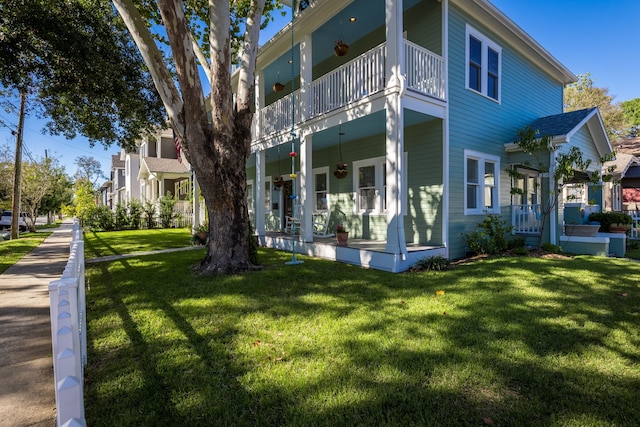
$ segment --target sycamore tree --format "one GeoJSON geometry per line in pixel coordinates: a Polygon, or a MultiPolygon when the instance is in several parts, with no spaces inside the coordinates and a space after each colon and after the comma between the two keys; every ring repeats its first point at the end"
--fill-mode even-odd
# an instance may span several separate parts
{"type": "Polygon", "coordinates": [[[250,224],[245,196],[246,188],[245,165],[250,153],[251,128],[255,107],[254,101],[256,61],[260,28],[269,20],[269,12],[280,6],[273,0],[194,0],[186,2],[178,0],[160,0],[156,2],[137,0],[113,0],[114,5],[122,17],[145,61],[167,112],[169,123],[180,140],[182,151],[194,169],[208,210],[209,226],[209,239],[207,255],[200,265],[200,272],[206,274],[236,274],[251,268],[249,236],[250,224]],[[234,49],[239,51],[239,68],[236,88],[232,88],[231,68],[234,49]],[[208,83],[203,85],[199,66],[204,70],[208,83]],[[167,40],[168,47],[159,48],[159,40],[167,40]],[[210,87],[210,94],[204,94],[205,87],[210,87]]]}
{"type": "Polygon", "coordinates": [[[629,134],[633,136],[637,136],[640,132],[640,98],[636,98],[631,100],[625,101],[620,104],[622,109],[629,128],[629,134]]]}
{"type": "Polygon", "coordinates": [[[615,97],[609,94],[608,88],[601,88],[596,86],[589,72],[577,75],[578,79],[577,81],[566,86],[564,92],[564,108],[566,112],[574,111],[589,108],[598,107],[608,135],[611,142],[613,143],[626,134],[627,127],[624,114],[620,104],[613,102],[615,97]]]}

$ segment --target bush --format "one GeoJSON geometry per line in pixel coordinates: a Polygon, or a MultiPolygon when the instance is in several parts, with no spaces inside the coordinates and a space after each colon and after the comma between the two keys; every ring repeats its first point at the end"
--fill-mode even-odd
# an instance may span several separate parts
{"type": "Polygon", "coordinates": [[[589,221],[595,221],[599,222],[601,226],[600,229],[601,232],[609,232],[611,224],[617,224],[632,225],[632,218],[629,214],[622,212],[599,212],[597,213],[591,213],[588,218],[589,221]]]}
{"type": "Polygon", "coordinates": [[[127,228],[129,223],[128,218],[126,205],[119,201],[116,206],[115,217],[115,229],[121,230],[127,228]]]}
{"type": "Polygon", "coordinates": [[[91,218],[87,222],[88,226],[93,229],[98,229],[106,231],[110,231],[114,230],[115,226],[115,222],[113,213],[109,207],[105,206],[100,206],[93,210],[91,218]]]}
{"type": "Polygon", "coordinates": [[[473,254],[493,254],[505,251],[508,247],[508,234],[512,232],[513,227],[507,226],[505,221],[498,215],[489,214],[483,221],[478,224],[478,228],[470,234],[465,234],[464,237],[470,252],[473,254]]]}
{"type": "Polygon", "coordinates": [[[529,250],[524,246],[520,246],[512,248],[512,253],[515,255],[521,256],[525,256],[529,254],[529,250]]]}
{"type": "Polygon", "coordinates": [[[156,225],[155,217],[156,213],[156,209],[154,204],[150,201],[146,201],[144,206],[143,208],[143,212],[147,229],[151,229],[155,227],[156,225]]]}
{"type": "Polygon", "coordinates": [[[254,265],[258,265],[258,244],[256,236],[254,234],[254,230],[251,222],[249,222],[248,249],[250,262],[254,265]]]}
{"type": "Polygon", "coordinates": [[[450,264],[449,260],[441,256],[424,257],[415,263],[413,267],[413,271],[443,271],[448,269],[450,264]]]}
{"type": "Polygon", "coordinates": [[[510,250],[522,248],[525,248],[526,238],[522,236],[513,236],[510,240],[509,238],[507,245],[510,250]]]}
{"type": "Polygon", "coordinates": [[[140,229],[142,212],[142,206],[140,202],[134,199],[129,203],[129,227],[135,230],[140,229]]]}
{"type": "Polygon", "coordinates": [[[160,199],[160,220],[162,228],[170,228],[174,219],[176,215],[173,210],[176,203],[176,201],[168,191],[165,196],[160,199]]]}
{"type": "Polygon", "coordinates": [[[545,243],[541,246],[543,250],[551,253],[555,253],[557,254],[562,252],[562,248],[560,246],[549,243],[545,243]]]}

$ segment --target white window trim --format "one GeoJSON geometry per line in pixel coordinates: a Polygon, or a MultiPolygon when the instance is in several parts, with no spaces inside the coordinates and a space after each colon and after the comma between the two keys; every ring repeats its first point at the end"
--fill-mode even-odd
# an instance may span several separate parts
{"type": "Polygon", "coordinates": [[[249,185],[251,188],[251,194],[247,194],[246,197],[247,201],[249,199],[253,200],[252,201],[251,205],[252,206],[248,206],[248,211],[249,213],[253,213],[253,209],[250,209],[250,207],[255,205],[255,195],[254,180],[247,180],[246,184],[248,189],[249,185]]]}
{"type": "MultiPolygon", "coordinates": [[[[384,180],[382,165],[386,164],[386,156],[380,156],[380,157],[365,159],[353,162],[353,180],[354,214],[367,215],[381,215],[386,214],[386,209],[382,209],[383,201],[382,196],[384,188],[383,184],[384,180]],[[359,205],[359,167],[375,166],[375,186],[376,196],[374,209],[361,209],[359,205]]],[[[407,209],[408,205],[407,200],[408,153],[405,151],[403,167],[401,178],[402,182],[402,211],[403,215],[407,215],[407,209]]],[[[388,204],[388,195],[385,193],[385,199],[388,204]]]]}
{"type": "Polygon", "coordinates": [[[467,24],[466,27],[465,38],[465,88],[501,105],[502,86],[501,88],[502,78],[502,48],[479,31],[467,24]],[[481,62],[481,91],[479,92],[469,86],[469,74],[470,52],[469,39],[471,35],[482,43],[481,62]],[[499,57],[498,66],[498,98],[496,99],[487,94],[488,88],[488,48],[490,48],[498,53],[499,57]]]}
{"type": "Polygon", "coordinates": [[[265,176],[264,187],[264,191],[269,193],[268,194],[268,201],[267,198],[267,194],[266,192],[264,196],[265,210],[266,214],[272,210],[272,180],[271,176],[265,176]]]}
{"type": "Polygon", "coordinates": [[[312,174],[313,180],[312,185],[313,191],[312,189],[313,199],[313,208],[314,212],[331,212],[330,196],[329,198],[330,192],[330,180],[329,175],[330,171],[328,166],[324,167],[316,168],[312,169],[312,174]],[[325,173],[326,177],[327,210],[321,210],[317,209],[316,202],[316,190],[315,186],[316,182],[316,175],[325,173]]]}
{"type": "Polygon", "coordinates": [[[466,149],[464,151],[464,162],[463,180],[464,194],[464,215],[471,215],[500,214],[500,157],[466,149]],[[471,209],[467,207],[467,159],[471,158],[478,161],[478,185],[479,191],[478,208],[471,209]],[[484,172],[485,162],[491,162],[495,164],[494,170],[495,178],[495,197],[493,209],[486,209],[485,207],[484,193],[485,195],[484,172]]]}

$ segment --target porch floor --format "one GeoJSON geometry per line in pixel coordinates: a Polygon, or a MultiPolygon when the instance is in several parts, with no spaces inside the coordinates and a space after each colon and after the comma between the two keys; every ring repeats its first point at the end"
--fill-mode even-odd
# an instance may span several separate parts
{"type": "MultiPolygon", "coordinates": [[[[446,256],[446,248],[442,246],[434,246],[419,244],[407,244],[407,254],[399,254],[386,251],[386,242],[374,240],[349,238],[347,246],[338,246],[335,237],[314,237],[313,242],[303,242],[296,235],[296,253],[352,264],[359,266],[393,272],[399,272],[407,270],[420,259],[432,256],[446,256]]],[[[282,232],[267,232],[264,237],[259,237],[259,242],[264,246],[290,252],[292,245],[292,235],[282,232]]]]}

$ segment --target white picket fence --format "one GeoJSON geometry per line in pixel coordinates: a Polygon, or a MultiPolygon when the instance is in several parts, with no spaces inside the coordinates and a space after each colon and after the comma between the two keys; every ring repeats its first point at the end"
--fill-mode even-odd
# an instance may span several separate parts
{"type": "Polygon", "coordinates": [[[629,239],[636,240],[640,239],[640,211],[636,210],[632,211],[628,211],[627,213],[631,215],[632,219],[632,227],[629,232],[629,239]]]}
{"type": "Polygon", "coordinates": [[[70,255],[64,271],[60,279],[50,282],[49,287],[53,359],[57,417],[56,422],[57,427],[86,426],[83,397],[84,387],[84,367],[87,363],[86,317],[84,243],[80,223],[75,219],[72,229],[72,240],[70,244],[70,255]]]}

